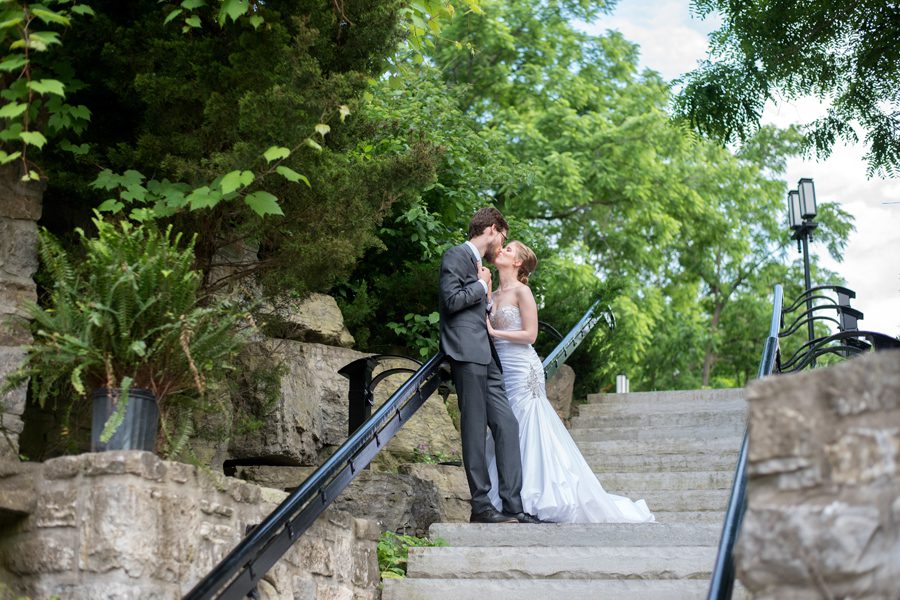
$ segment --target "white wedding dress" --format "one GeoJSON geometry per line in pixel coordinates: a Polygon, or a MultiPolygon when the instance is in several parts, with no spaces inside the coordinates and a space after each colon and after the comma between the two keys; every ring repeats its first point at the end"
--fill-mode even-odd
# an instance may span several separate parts
{"type": "MultiPolygon", "coordinates": [[[[592,523],[651,522],[655,520],[644,500],[632,501],[628,498],[607,493],[585,460],[568,431],[547,399],[542,362],[531,345],[493,339],[502,367],[505,386],[509,402],[519,424],[523,479],[521,495],[525,511],[545,521],[565,523],[592,523]]],[[[498,330],[522,330],[521,317],[517,306],[507,305],[497,308],[491,318],[492,326],[498,330]]],[[[487,455],[492,486],[489,496],[496,509],[502,510],[498,494],[496,462],[492,437],[487,435],[487,455]]]]}

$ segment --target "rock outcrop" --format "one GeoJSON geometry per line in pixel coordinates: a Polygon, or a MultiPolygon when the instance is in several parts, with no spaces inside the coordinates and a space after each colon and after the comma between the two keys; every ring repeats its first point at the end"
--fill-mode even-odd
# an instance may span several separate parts
{"type": "Polygon", "coordinates": [[[736,566],[741,583],[758,598],[896,598],[900,573],[900,371],[900,351],[894,350],[863,356],[838,365],[794,375],[774,376],[751,384],[746,395],[750,407],[748,481],[748,506],[736,552],[736,566]]]}

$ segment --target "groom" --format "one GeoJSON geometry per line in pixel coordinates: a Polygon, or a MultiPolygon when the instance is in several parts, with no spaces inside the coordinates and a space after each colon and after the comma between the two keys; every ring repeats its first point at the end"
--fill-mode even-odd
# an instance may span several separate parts
{"type": "Polygon", "coordinates": [[[482,265],[482,258],[492,263],[508,234],[509,226],[497,208],[487,207],[477,211],[469,223],[469,240],[446,251],[442,259],[439,285],[440,347],[449,357],[459,404],[463,458],[471,496],[472,511],[470,523],[540,523],[538,519],[524,512],[521,498],[522,472],[517,421],[508,404],[503,384],[501,367],[486,327],[487,299],[491,284],[491,271],[482,265]],[[496,511],[488,497],[491,484],[485,454],[486,428],[490,428],[495,443],[500,496],[503,512],[496,511]]]}

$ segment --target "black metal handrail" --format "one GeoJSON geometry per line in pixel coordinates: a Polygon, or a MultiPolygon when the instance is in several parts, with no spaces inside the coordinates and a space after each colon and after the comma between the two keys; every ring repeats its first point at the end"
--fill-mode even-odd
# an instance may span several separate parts
{"type": "Polygon", "coordinates": [[[280,504],[275,510],[246,537],[205,577],[185,596],[186,600],[197,600],[209,598],[242,599],[254,588],[257,583],[349,483],[358,471],[366,467],[380,450],[438,386],[440,377],[440,366],[446,358],[444,353],[439,351],[411,377],[321,466],[280,504]]]}
{"type": "Polygon", "coordinates": [[[548,380],[575,350],[600,319],[605,320],[609,329],[613,329],[615,325],[615,317],[609,309],[599,312],[600,301],[598,299],[588,310],[570,331],[548,355],[543,362],[545,376],[548,380]]]}
{"type": "MultiPolygon", "coordinates": [[[[746,472],[748,445],[748,430],[745,429],[727,508],[708,595],[708,600],[726,600],[731,598],[734,586],[735,572],[733,552],[738,533],[741,527],[746,507],[746,472]]],[[[779,357],[779,338],[778,333],[782,318],[783,291],[781,285],[775,285],[773,297],[773,312],[768,336],[765,342],[758,370],[757,377],[761,378],[775,373],[779,357]]]]}
{"type": "MultiPolygon", "coordinates": [[[[251,530],[245,538],[185,596],[185,600],[227,599],[240,600],[250,593],[261,579],[349,484],[359,471],[364,469],[400,428],[440,385],[446,355],[440,350],[421,367],[370,417],[307,479],[295,490],[261,523],[251,530]]],[[[563,364],[599,320],[605,317],[609,326],[614,326],[614,318],[611,313],[594,315],[600,302],[595,302],[579,321],[543,362],[545,373],[548,378],[563,364]]]]}

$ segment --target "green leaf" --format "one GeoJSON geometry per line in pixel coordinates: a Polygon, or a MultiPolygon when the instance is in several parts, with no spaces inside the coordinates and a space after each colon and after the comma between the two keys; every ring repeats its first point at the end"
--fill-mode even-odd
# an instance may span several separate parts
{"type": "Polygon", "coordinates": [[[263,191],[257,191],[245,197],[246,204],[260,216],[264,216],[268,214],[284,215],[278,203],[278,199],[270,193],[263,191]]]}
{"type": "MultiPolygon", "coordinates": [[[[29,37],[28,46],[39,51],[45,51],[50,45],[61,44],[59,36],[56,32],[32,32],[29,37]]],[[[11,48],[15,46],[18,42],[11,45],[11,48]]]]}
{"type": "Polygon", "coordinates": [[[10,102],[2,107],[0,110],[0,118],[14,118],[20,115],[28,108],[28,104],[22,104],[14,102],[10,102]]]}
{"type": "Polygon", "coordinates": [[[194,190],[187,196],[186,200],[190,205],[190,210],[196,210],[215,206],[221,199],[221,193],[215,190],[211,190],[207,185],[194,190]]]}
{"type": "Polygon", "coordinates": [[[291,152],[288,148],[276,146],[272,146],[264,152],[263,157],[270,163],[276,160],[286,158],[290,156],[291,152]]]}
{"type": "Polygon", "coordinates": [[[187,10],[193,10],[207,5],[206,0],[184,0],[180,3],[182,7],[187,10]]]}
{"type": "Polygon", "coordinates": [[[129,345],[129,350],[140,357],[144,357],[146,353],[146,343],[142,340],[136,340],[129,345]]]}
{"type": "Polygon", "coordinates": [[[15,71],[20,69],[25,66],[28,62],[24,55],[13,55],[0,62],[0,71],[15,71]]]}
{"type": "Polygon", "coordinates": [[[40,132],[34,131],[24,131],[19,134],[20,139],[21,139],[27,144],[33,145],[39,148],[41,148],[45,145],[47,140],[40,132]]]}
{"type": "Polygon", "coordinates": [[[15,15],[10,18],[0,22],[0,29],[5,29],[17,26],[24,22],[24,17],[21,11],[9,11],[5,14],[10,15],[15,15]]]}
{"type": "Polygon", "coordinates": [[[235,170],[224,175],[221,181],[220,186],[223,194],[228,194],[236,190],[241,187],[241,170],[235,170]]]}
{"type": "Polygon", "coordinates": [[[195,15],[185,19],[185,23],[189,26],[193,28],[201,28],[201,21],[199,17],[195,15]]]}
{"type": "Polygon", "coordinates": [[[311,185],[307,177],[283,165],[279,165],[276,169],[277,174],[278,173],[288,180],[295,183],[299,181],[303,181],[307,186],[311,188],[311,185]]]}
{"type": "Polygon", "coordinates": [[[304,141],[305,144],[310,147],[318,151],[322,151],[323,150],[322,146],[315,141],[310,138],[306,138],[304,141]]]}
{"type": "Polygon", "coordinates": [[[315,131],[320,134],[324,138],[330,131],[330,126],[324,123],[320,123],[315,125],[315,131]]]}
{"type": "Polygon", "coordinates": [[[249,20],[254,29],[258,29],[260,25],[264,23],[264,18],[259,15],[252,15],[249,20]]]}
{"type": "Polygon", "coordinates": [[[72,12],[82,15],[89,15],[94,16],[95,14],[94,10],[90,6],[81,4],[80,5],[76,5],[71,8],[72,12]]]}
{"type": "Polygon", "coordinates": [[[42,21],[49,24],[54,23],[66,26],[70,26],[70,19],[66,16],[62,14],[42,8],[32,7],[31,12],[42,21]]]}
{"type": "Polygon", "coordinates": [[[339,110],[340,118],[341,122],[344,122],[346,117],[351,114],[350,108],[346,105],[341,105],[339,106],[339,110]]]}
{"type": "Polygon", "coordinates": [[[15,160],[21,156],[21,151],[17,151],[10,154],[8,154],[0,149],[0,164],[6,164],[15,160]]]}
{"type": "Polygon", "coordinates": [[[183,12],[182,9],[178,8],[173,10],[168,14],[163,23],[164,25],[167,24],[173,20],[179,15],[183,12]]]}
{"type": "Polygon", "coordinates": [[[100,204],[97,209],[101,212],[106,212],[117,213],[124,208],[124,204],[119,201],[115,199],[108,199],[100,204]]]}
{"type": "Polygon", "coordinates": [[[222,5],[219,12],[218,21],[220,25],[224,25],[229,16],[234,22],[242,15],[246,13],[249,8],[249,4],[247,0],[223,0],[222,5]]]}
{"type": "Polygon", "coordinates": [[[75,145],[67,140],[63,140],[63,141],[59,143],[59,147],[63,150],[71,153],[77,156],[82,156],[88,153],[90,149],[90,145],[88,143],[84,143],[79,145],[75,145]]]}
{"type": "Polygon", "coordinates": [[[65,87],[63,83],[57,80],[49,79],[42,79],[28,82],[28,87],[41,94],[51,93],[60,96],[65,97],[65,87]]]}

